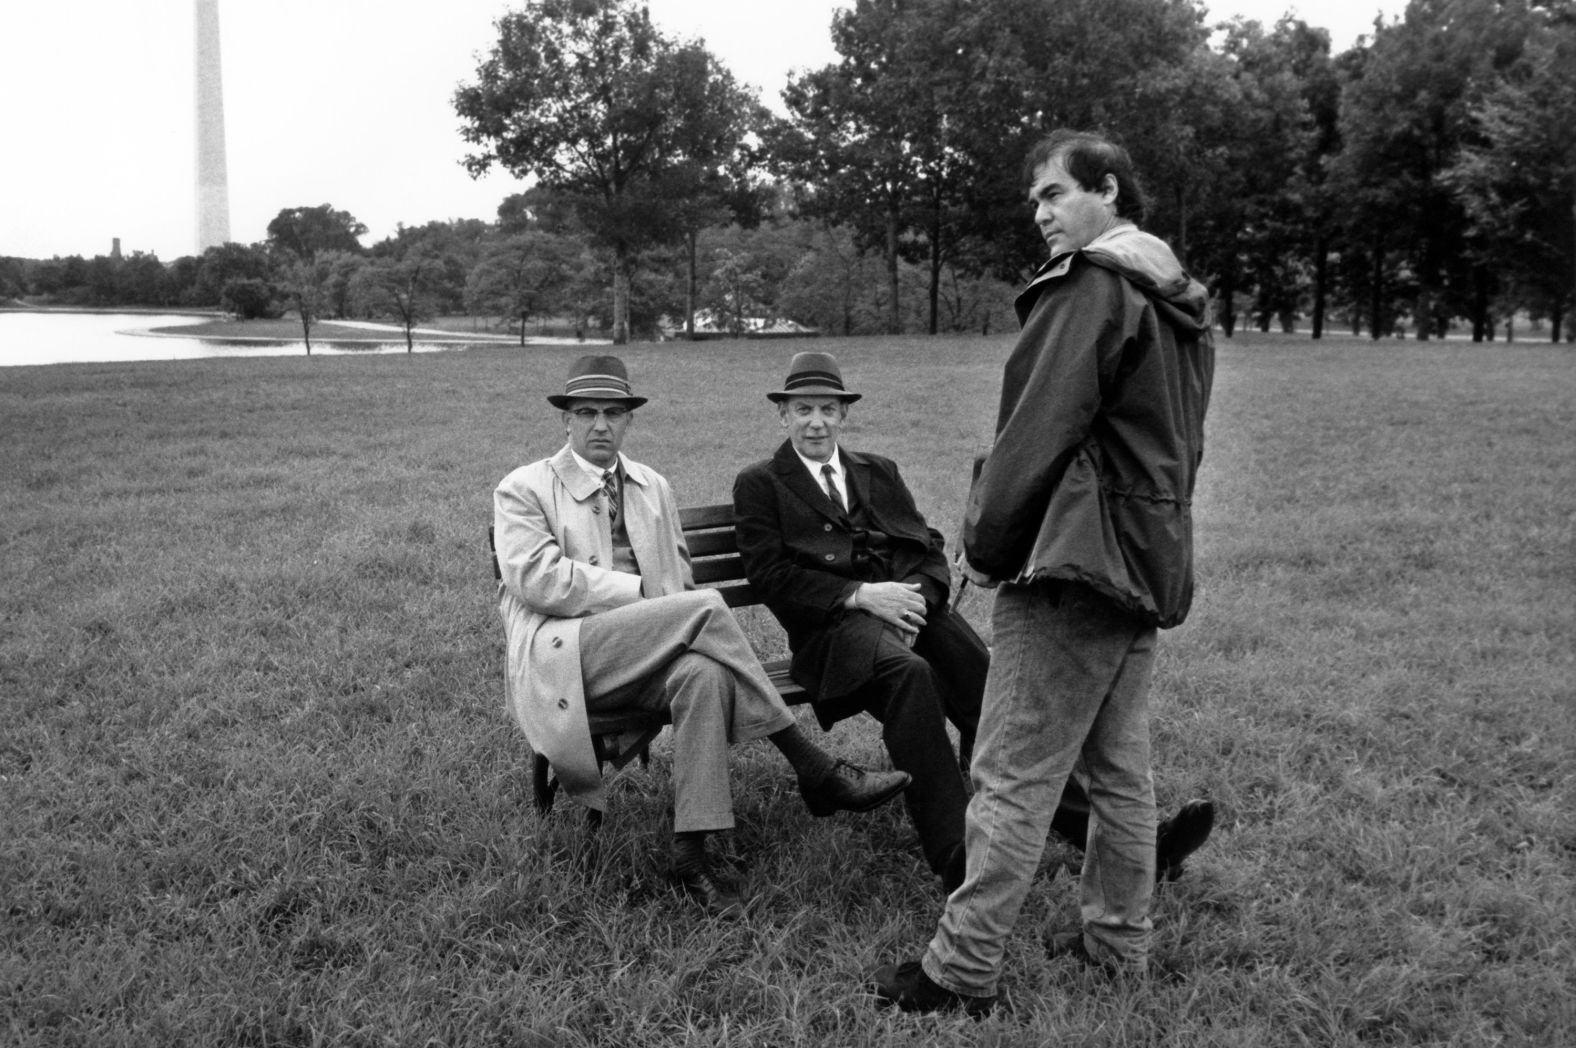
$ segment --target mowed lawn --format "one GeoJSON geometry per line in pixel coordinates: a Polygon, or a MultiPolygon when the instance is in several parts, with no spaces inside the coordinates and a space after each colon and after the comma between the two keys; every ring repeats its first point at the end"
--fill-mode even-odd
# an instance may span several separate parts
{"type": "MultiPolygon", "coordinates": [[[[1192,618],[1164,636],[1154,695],[1157,784],[1163,810],[1205,794],[1221,809],[1216,837],[1156,899],[1155,978],[1115,985],[1044,953],[1043,934],[1077,920],[1076,882],[1054,844],[1011,944],[1004,984],[1013,1006],[984,1023],[877,1011],[861,987],[873,966],[919,955],[943,901],[900,810],[810,819],[777,752],[762,743],[736,752],[739,826],[720,851],[754,902],[743,923],[708,922],[668,886],[668,750],[619,779],[607,825],[594,837],[571,803],[541,819],[531,806],[526,742],[503,709],[502,642],[484,543],[492,487],[511,467],[557,449],[564,430],[543,396],[558,391],[575,348],[0,368],[0,1044],[45,1045],[1184,1045],[1571,1045],[1576,1039],[1576,363],[1570,347],[1251,336],[1222,342],[1197,514],[1200,587],[1192,618]]],[[[822,340],[860,392],[845,441],[897,458],[931,522],[955,535],[972,453],[989,439],[1007,338],[822,340]]],[[[644,396],[626,448],[670,477],[682,504],[722,501],[739,466],[769,453],[783,434],[763,393],[781,383],[793,342],[632,345],[623,353],[644,396]]],[[[869,724],[842,724],[828,746],[866,764],[884,759],[869,724]]],[[[758,614],[748,624],[764,651],[781,652],[781,639],[758,614]]],[[[988,602],[971,594],[965,611],[988,632],[988,602]]]]}

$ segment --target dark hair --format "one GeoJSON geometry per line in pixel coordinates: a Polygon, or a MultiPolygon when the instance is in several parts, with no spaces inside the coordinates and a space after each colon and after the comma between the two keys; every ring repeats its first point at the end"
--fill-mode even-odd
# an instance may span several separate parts
{"type": "Polygon", "coordinates": [[[1053,131],[1033,146],[1026,157],[1024,171],[1025,183],[1032,185],[1037,170],[1046,163],[1057,159],[1085,191],[1098,191],[1108,173],[1115,178],[1118,190],[1115,208],[1118,216],[1141,224],[1147,214],[1147,203],[1128,152],[1114,141],[1097,134],[1062,128],[1053,131]]]}

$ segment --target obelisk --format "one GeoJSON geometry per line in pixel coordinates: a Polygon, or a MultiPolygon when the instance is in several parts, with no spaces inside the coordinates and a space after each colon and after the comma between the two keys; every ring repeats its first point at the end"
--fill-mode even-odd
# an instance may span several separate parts
{"type": "Polygon", "coordinates": [[[197,132],[196,155],[197,253],[230,240],[219,20],[217,0],[196,0],[196,86],[197,132]]]}

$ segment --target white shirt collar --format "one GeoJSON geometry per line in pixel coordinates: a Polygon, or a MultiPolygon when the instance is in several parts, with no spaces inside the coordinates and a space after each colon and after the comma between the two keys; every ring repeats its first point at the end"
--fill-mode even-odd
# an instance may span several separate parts
{"type": "Polygon", "coordinates": [[[842,490],[846,491],[845,472],[840,453],[840,449],[835,445],[829,462],[824,464],[811,459],[799,453],[796,447],[794,452],[820,487],[824,488],[824,480],[822,472],[823,465],[830,464],[842,490]]]}
{"type": "Polygon", "coordinates": [[[600,484],[604,473],[609,468],[621,473],[622,459],[620,452],[612,467],[600,467],[581,456],[571,446],[570,451],[578,466],[600,484]]]}

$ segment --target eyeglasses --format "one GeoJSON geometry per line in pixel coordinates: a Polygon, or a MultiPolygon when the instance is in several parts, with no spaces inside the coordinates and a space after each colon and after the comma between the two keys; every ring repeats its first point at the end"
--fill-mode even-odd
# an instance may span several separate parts
{"type": "Polygon", "coordinates": [[[630,413],[629,409],[621,407],[613,407],[601,410],[582,407],[570,412],[578,421],[587,424],[594,424],[600,416],[610,423],[617,423],[626,419],[630,413]]]}

